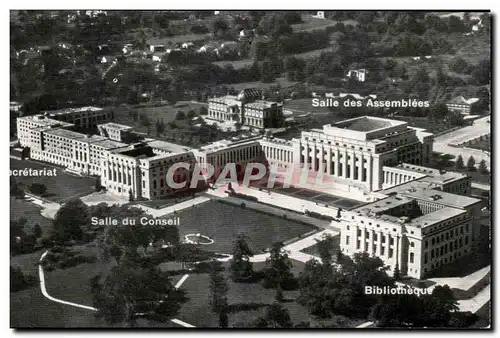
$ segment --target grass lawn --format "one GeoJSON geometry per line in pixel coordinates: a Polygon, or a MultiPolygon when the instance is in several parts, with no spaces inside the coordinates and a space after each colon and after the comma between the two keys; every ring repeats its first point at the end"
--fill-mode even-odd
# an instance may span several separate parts
{"type": "Polygon", "coordinates": [[[42,230],[42,236],[48,234],[52,227],[52,221],[49,219],[44,217],[40,214],[41,208],[34,204],[30,202],[25,200],[21,200],[10,198],[10,220],[16,220],[22,217],[26,218],[27,220],[25,227],[25,231],[30,234],[34,229],[35,224],[39,224],[42,230]]]}
{"type": "MultiPolygon", "coordinates": [[[[234,241],[238,234],[245,234],[248,238],[248,242],[254,253],[258,253],[271,246],[271,244],[277,241],[284,241],[308,232],[314,229],[310,226],[275,216],[248,209],[244,209],[239,206],[235,206],[215,201],[209,201],[174,214],[180,217],[180,221],[179,232],[181,236],[194,233],[200,233],[214,239],[214,244],[203,246],[203,249],[208,251],[222,253],[231,253],[234,241]]],[[[168,218],[174,216],[172,214],[164,217],[168,218]]]]}
{"type": "Polygon", "coordinates": [[[251,82],[245,82],[228,85],[238,91],[249,88],[257,88],[261,90],[264,90],[277,85],[279,84],[282,88],[292,87],[296,85],[298,82],[290,81],[285,77],[278,77],[274,82],[270,83],[264,83],[259,81],[251,82]]]}
{"type": "Polygon", "coordinates": [[[21,161],[23,160],[10,159],[10,169],[20,169],[31,168],[40,170],[44,168],[48,170],[56,169],[56,176],[31,177],[25,176],[16,176],[16,181],[21,183],[26,187],[26,191],[28,191],[27,187],[33,183],[43,183],[47,188],[47,194],[46,198],[52,201],[61,202],[73,197],[80,197],[94,192],[95,178],[89,177],[81,177],[74,175],[67,174],[61,167],[56,167],[52,165],[29,160],[21,161]]]}

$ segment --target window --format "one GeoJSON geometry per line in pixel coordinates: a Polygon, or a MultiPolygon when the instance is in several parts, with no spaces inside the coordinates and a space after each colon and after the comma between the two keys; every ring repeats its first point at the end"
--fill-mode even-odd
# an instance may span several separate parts
{"type": "Polygon", "coordinates": [[[349,245],[349,236],[346,236],[346,245],[349,245]]]}
{"type": "Polygon", "coordinates": [[[413,247],[415,247],[415,243],[414,242],[410,242],[410,246],[413,247]]]}
{"type": "Polygon", "coordinates": [[[389,258],[392,258],[393,256],[393,249],[391,248],[389,248],[389,258]]]}
{"type": "Polygon", "coordinates": [[[410,263],[414,263],[414,253],[412,253],[414,252],[410,253],[410,263]]]}

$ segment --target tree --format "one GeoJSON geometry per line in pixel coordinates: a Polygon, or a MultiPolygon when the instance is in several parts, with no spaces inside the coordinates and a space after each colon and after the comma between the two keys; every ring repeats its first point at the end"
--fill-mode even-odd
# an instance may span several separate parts
{"type": "Polygon", "coordinates": [[[124,261],[119,265],[113,268],[107,276],[98,275],[91,279],[91,292],[94,306],[98,309],[97,316],[104,319],[108,324],[125,323],[135,327],[137,319],[142,318],[161,322],[165,322],[177,314],[182,304],[186,300],[184,291],[176,289],[172,284],[167,273],[155,267],[143,268],[135,265],[128,261],[124,261]]]}
{"type": "Polygon", "coordinates": [[[202,105],[199,109],[199,114],[202,115],[206,115],[208,114],[208,110],[207,107],[203,106],[202,105]]]}
{"type": "Polygon", "coordinates": [[[435,107],[431,110],[433,115],[438,118],[443,118],[447,116],[449,112],[448,107],[443,103],[439,103],[433,106],[435,107]]]}
{"type": "Polygon", "coordinates": [[[225,34],[229,29],[229,25],[224,19],[220,18],[216,20],[215,20],[212,25],[213,31],[215,35],[225,34]]]}
{"type": "Polygon", "coordinates": [[[155,124],[156,131],[157,135],[163,134],[165,131],[165,125],[163,119],[157,119],[157,120],[155,124]]]}
{"type": "Polygon", "coordinates": [[[39,183],[32,183],[29,187],[30,192],[37,195],[43,196],[45,195],[47,191],[47,187],[43,184],[39,183]]]}
{"type": "Polygon", "coordinates": [[[470,65],[464,59],[460,57],[455,57],[450,65],[450,70],[452,70],[454,72],[461,74],[467,74],[470,70],[470,65]]]}
{"type": "Polygon", "coordinates": [[[191,109],[191,110],[188,111],[187,116],[188,119],[194,119],[192,118],[196,117],[196,113],[195,111],[191,109]]]}
{"type": "Polygon", "coordinates": [[[473,156],[470,156],[467,163],[467,170],[470,171],[474,171],[476,170],[475,165],[475,160],[473,156]]]}
{"type": "Polygon", "coordinates": [[[458,310],[458,303],[454,296],[452,291],[448,285],[443,285],[445,286],[437,285],[433,290],[432,294],[422,296],[423,309],[423,326],[432,327],[445,327],[449,325],[451,318],[451,313],[458,310]]]}
{"type": "Polygon", "coordinates": [[[487,174],[489,172],[486,164],[486,162],[484,159],[480,161],[478,168],[479,172],[484,173],[482,174],[487,174]]]}
{"type": "Polygon", "coordinates": [[[274,82],[276,78],[275,74],[275,70],[270,59],[267,59],[262,62],[261,69],[261,81],[265,83],[269,83],[274,82]]]}
{"type": "Polygon", "coordinates": [[[34,226],[34,234],[36,238],[42,237],[41,236],[42,234],[42,230],[39,224],[37,222],[34,226]]]}
{"type": "Polygon", "coordinates": [[[38,280],[34,277],[29,275],[24,275],[20,268],[16,267],[10,266],[10,292],[16,292],[24,289],[31,286],[36,285],[37,281],[38,280]]]}
{"type": "Polygon", "coordinates": [[[296,280],[291,272],[292,263],[288,256],[288,252],[283,249],[283,243],[279,242],[274,242],[270,251],[270,257],[266,261],[266,267],[263,271],[264,278],[263,281],[264,288],[272,288],[276,289],[276,301],[283,301],[283,295],[282,293],[283,289],[290,289],[291,284],[296,280]]]}
{"type": "Polygon", "coordinates": [[[233,246],[233,256],[230,267],[231,273],[231,279],[235,282],[248,281],[253,277],[254,273],[253,268],[253,264],[249,261],[253,254],[246,240],[246,236],[239,234],[233,246]]]}
{"type": "Polygon", "coordinates": [[[317,240],[317,246],[319,254],[320,257],[323,265],[331,265],[333,259],[334,245],[335,247],[334,237],[329,234],[325,234],[321,240],[317,240]]]}
{"type": "Polygon", "coordinates": [[[101,190],[102,188],[101,181],[100,177],[97,177],[95,182],[95,186],[94,187],[96,192],[102,191],[101,190]]]}
{"type": "Polygon", "coordinates": [[[176,115],[176,120],[182,120],[186,119],[186,117],[185,113],[181,110],[179,110],[176,115]]]}
{"type": "Polygon", "coordinates": [[[456,158],[456,163],[455,163],[457,171],[458,170],[460,170],[465,168],[463,159],[461,155],[458,155],[457,160],[456,158]]]}
{"type": "Polygon", "coordinates": [[[25,195],[24,191],[17,182],[13,176],[10,176],[10,195],[16,198],[17,199],[23,199],[25,195]]]}
{"type": "Polygon", "coordinates": [[[260,328],[290,328],[294,326],[290,318],[289,311],[283,307],[280,303],[273,303],[267,308],[264,316],[257,319],[252,325],[253,327],[260,328]]]}
{"type": "Polygon", "coordinates": [[[490,60],[486,59],[482,60],[481,60],[477,66],[473,68],[471,75],[477,85],[488,85],[490,84],[491,74],[491,64],[490,60]]]}
{"type": "Polygon", "coordinates": [[[228,326],[228,305],[227,294],[229,290],[229,287],[225,278],[221,273],[224,269],[219,261],[214,259],[210,264],[210,286],[211,296],[210,303],[213,311],[219,315],[219,327],[223,328],[228,326]]]}
{"type": "Polygon", "coordinates": [[[72,199],[64,204],[57,212],[53,221],[53,232],[54,240],[61,242],[69,240],[78,240],[82,238],[83,230],[90,225],[90,217],[89,208],[79,199],[72,199]]]}

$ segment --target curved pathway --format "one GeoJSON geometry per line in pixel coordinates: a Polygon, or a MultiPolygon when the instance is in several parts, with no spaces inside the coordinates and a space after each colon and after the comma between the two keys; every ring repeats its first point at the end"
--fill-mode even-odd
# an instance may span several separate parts
{"type": "MultiPolygon", "coordinates": [[[[55,302],[62,304],[80,308],[92,311],[98,311],[98,309],[93,307],[75,303],[58,299],[49,295],[46,289],[44,271],[40,263],[39,268],[39,272],[40,286],[42,294],[48,299],[55,302]]],[[[195,326],[182,321],[178,319],[171,319],[171,322],[181,326],[190,328],[194,328],[195,326]]],[[[185,281],[189,277],[186,273],[179,281],[175,286],[175,288],[179,288],[185,281]]],[[[44,259],[48,252],[49,251],[45,251],[40,258],[40,262],[44,259]]]]}

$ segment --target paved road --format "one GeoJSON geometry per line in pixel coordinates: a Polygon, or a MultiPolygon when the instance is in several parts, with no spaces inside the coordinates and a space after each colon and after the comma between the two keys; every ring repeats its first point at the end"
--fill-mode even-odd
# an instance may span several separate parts
{"type": "Polygon", "coordinates": [[[491,124],[487,122],[490,118],[490,115],[482,118],[475,120],[473,125],[462,128],[439,136],[435,138],[433,149],[437,152],[455,155],[455,156],[462,155],[465,162],[472,155],[475,159],[477,164],[484,159],[489,170],[490,167],[490,158],[489,154],[477,149],[458,147],[453,147],[448,144],[459,144],[486,134],[490,134],[491,130],[491,124]]]}

